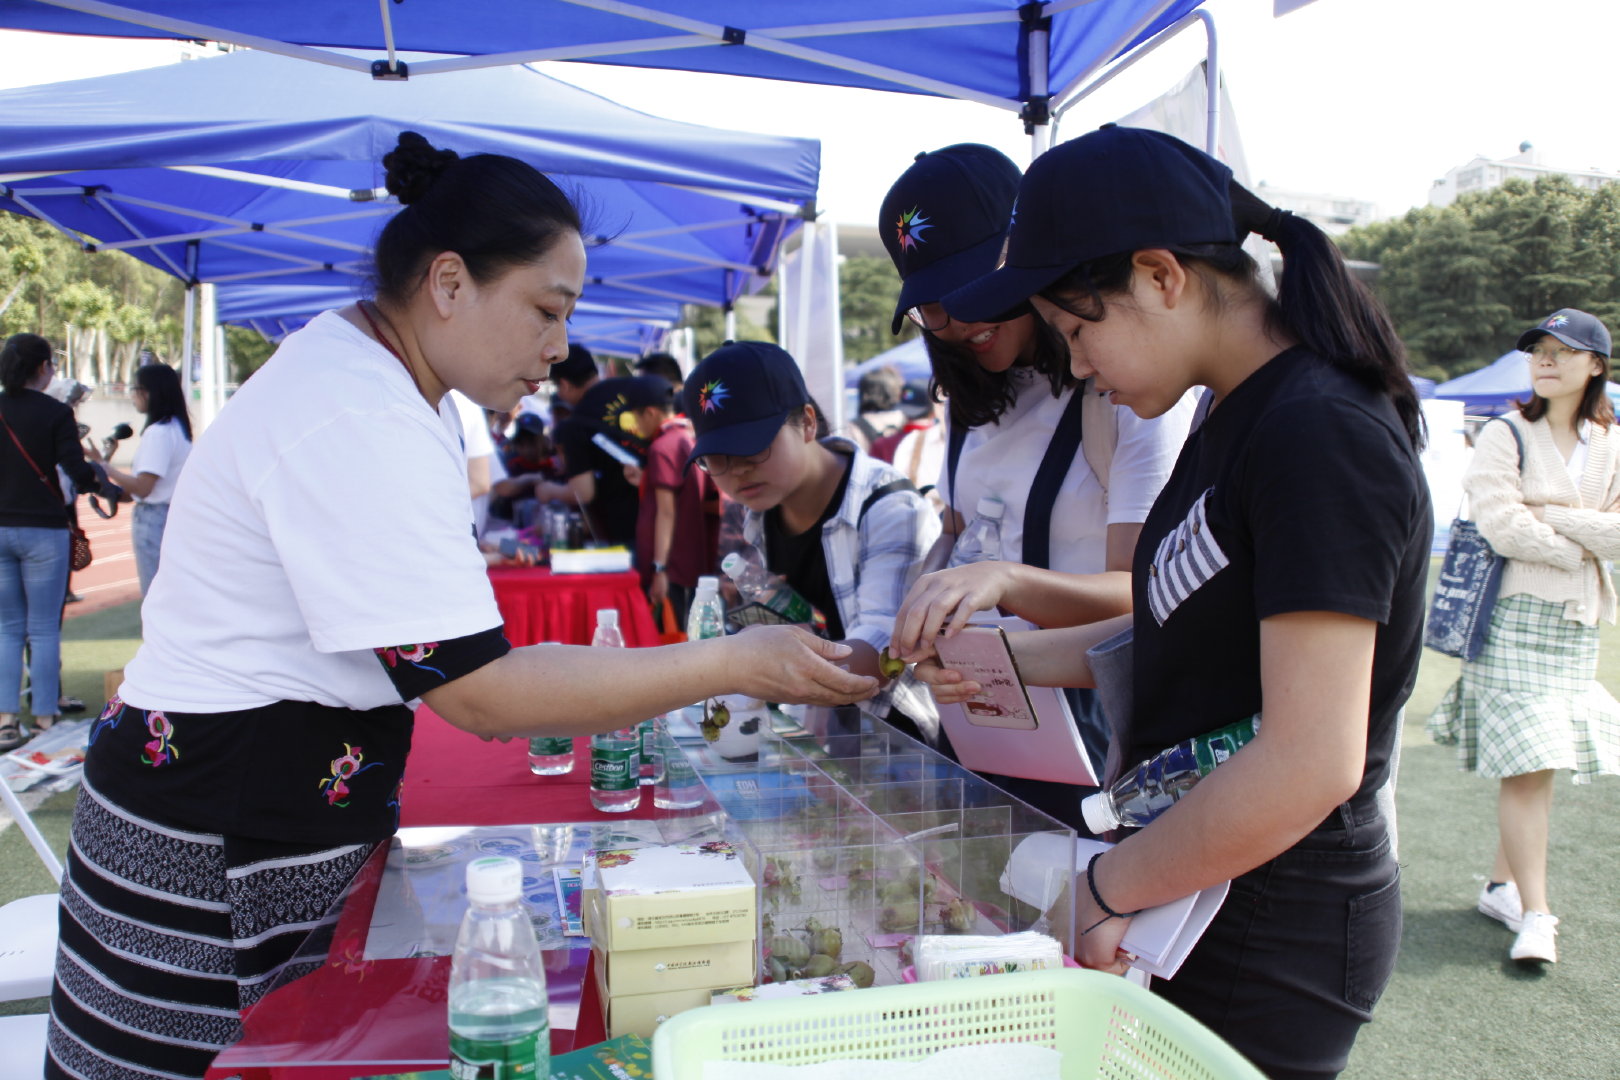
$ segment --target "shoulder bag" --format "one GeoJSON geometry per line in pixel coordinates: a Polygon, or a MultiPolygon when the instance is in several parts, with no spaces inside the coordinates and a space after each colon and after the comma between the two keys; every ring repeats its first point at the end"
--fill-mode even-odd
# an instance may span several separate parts
{"type": "MultiPolygon", "coordinates": [[[[1498,595],[1505,559],[1495,553],[1474,522],[1459,515],[1452,523],[1449,542],[1436,584],[1425,630],[1424,645],[1443,654],[1469,661],[1476,659],[1485,643],[1491,615],[1498,595]]],[[[1511,429],[1519,449],[1519,469],[1523,472],[1525,451],[1522,435],[1512,421],[1502,420],[1511,429]]]]}
{"type": "MultiPolygon", "coordinates": [[[[91,564],[93,557],[88,538],[72,519],[67,517],[67,526],[71,541],[70,569],[75,572],[83,570],[91,564]]],[[[52,485],[38,465],[27,451],[7,421],[0,417],[0,424],[4,425],[13,442],[23,457],[31,466],[42,483],[59,499],[63,496],[58,486],[52,485]]]]}

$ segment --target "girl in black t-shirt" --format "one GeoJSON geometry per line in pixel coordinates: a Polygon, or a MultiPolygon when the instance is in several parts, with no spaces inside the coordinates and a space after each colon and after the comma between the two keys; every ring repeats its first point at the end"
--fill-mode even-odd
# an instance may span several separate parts
{"type": "MultiPolygon", "coordinates": [[[[1230,879],[1233,886],[1220,912],[1174,980],[1154,985],[1278,1079],[1335,1076],[1392,972],[1401,929],[1398,872],[1374,794],[1387,777],[1398,712],[1416,677],[1431,519],[1419,458],[1421,415],[1392,326],[1316,227],[1256,201],[1217,160],[1165,134],[1112,125],[1048,151],[1022,180],[1005,266],[943,300],[953,318],[976,320],[1027,298],[1068,343],[1075,376],[1090,377],[1144,418],[1163,414],[1192,386],[1208,387],[1209,416],[1192,435],[1142,531],[1133,562],[1134,615],[1100,625],[1019,635],[1014,646],[1023,676],[1040,685],[1087,685],[1092,677],[1084,650],[1128,625],[1135,631],[1134,705],[1118,736],[1126,767],[1178,741],[1264,711],[1260,734],[1161,816],[1091,862],[1077,888],[1078,959],[1087,966],[1121,973],[1130,958],[1118,949],[1132,914],[1230,879]],[[1270,298],[1239,244],[1250,231],[1276,241],[1288,261],[1279,299],[1270,298]]],[[[942,700],[959,700],[977,687],[928,661],[917,669],[942,700]]]]}

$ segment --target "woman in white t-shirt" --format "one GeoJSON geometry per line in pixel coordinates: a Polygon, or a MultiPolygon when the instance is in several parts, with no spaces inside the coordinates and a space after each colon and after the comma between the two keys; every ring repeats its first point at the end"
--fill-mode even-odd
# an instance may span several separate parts
{"type": "MultiPolygon", "coordinates": [[[[131,531],[137,572],[143,597],[147,595],[158,568],[161,544],[176,483],[191,451],[192,431],[180,380],[174,369],[163,363],[151,363],[137,369],[132,397],[133,406],[147,418],[128,473],[107,464],[107,474],[135,499],[131,531]]],[[[87,445],[86,454],[91,460],[102,461],[101,453],[92,445],[87,445]]]]}
{"type": "MultiPolygon", "coordinates": [[[[939,299],[997,266],[1014,212],[1021,171],[1008,157],[986,145],[959,144],[921,155],[888,191],[880,215],[883,240],[903,282],[892,328],[908,318],[923,330],[936,385],[948,402],[946,450],[937,490],[946,503],[945,530],[929,566],[943,566],[954,541],[983,497],[1002,501],[1001,559],[926,574],[915,582],[897,618],[892,648],[903,656],[944,627],[963,625],[973,614],[998,607],[1045,627],[1070,626],[1111,618],[1131,611],[1129,566],[1137,537],[1188,433],[1195,402],[1191,395],[1162,416],[1146,421],[1102,398],[1069,373],[1067,352],[1026,303],[982,323],[953,320],[939,299]]],[[[1078,828],[1081,788],[998,777],[1023,798],[1078,828]]],[[[1089,750],[1100,769],[1109,734],[1093,693],[1072,693],[1070,702],[1089,750]]]]}
{"type": "Polygon", "coordinates": [[[405,206],[383,228],[375,248],[377,299],[320,315],[289,337],[197,442],[173,504],[164,541],[164,566],[143,606],[143,643],[114,699],[92,729],[66,875],[45,1076],[202,1076],[219,1050],[241,1035],[240,1013],[261,997],[358,868],[395,830],[416,698],[452,724],[484,738],[582,735],[624,726],[714,694],[739,693],[775,701],[841,704],[871,696],[877,681],[835,667],[851,650],[790,627],[769,627],[728,638],[633,650],[508,645],[473,531],[461,431],[447,390],[502,411],[537,389],[567,348],[566,321],[585,284],[585,250],[578,212],[554,184],[524,162],[496,155],[456,156],[408,132],[384,159],[387,190],[405,206]]]}

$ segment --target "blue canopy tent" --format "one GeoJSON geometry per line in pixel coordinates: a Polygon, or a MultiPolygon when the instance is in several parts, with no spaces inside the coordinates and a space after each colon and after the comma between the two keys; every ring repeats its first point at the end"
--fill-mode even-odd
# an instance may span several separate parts
{"type": "Polygon", "coordinates": [[[264,53],[239,53],[114,76],[0,92],[0,208],[35,216],[96,239],[95,250],[122,250],[190,281],[221,283],[296,276],[300,285],[346,285],[365,272],[371,238],[396,206],[381,188],[380,158],[404,128],[463,153],[492,152],[523,158],[557,179],[592,211],[591,291],[601,302],[652,297],[678,302],[728,304],[773,265],[778,245],[815,199],[820,148],[810,140],[730,132],[651,117],[522,67],[475,71],[424,84],[370,82],[264,53]]]}
{"type": "Polygon", "coordinates": [[[847,368],[845,372],[845,387],[856,388],[861,377],[869,372],[885,366],[894,366],[906,381],[926,382],[933,376],[924,341],[920,337],[910,339],[865,361],[847,368]]]}
{"type": "MultiPolygon", "coordinates": [[[[379,82],[269,54],[242,52],[98,79],[0,91],[0,208],[41,218],[69,233],[91,237],[90,250],[122,250],[192,283],[295,281],[299,285],[354,289],[367,272],[372,238],[397,205],[382,191],[380,158],[405,128],[463,153],[496,152],[523,158],[552,175],[587,207],[591,247],[586,297],[607,309],[690,303],[727,306],[771,271],[781,243],[812,206],[819,174],[819,146],[811,140],[731,132],[651,117],[520,66],[473,71],[419,83],[379,82]]],[[[190,328],[195,290],[189,290],[187,311],[190,328]]]]}
{"type": "MultiPolygon", "coordinates": [[[[236,284],[220,286],[215,293],[219,321],[250,327],[274,342],[302,326],[317,313],[350,303],[362,295],[362,291],[346,287],[236,284]]],[[[569,338],[605,355],[636,357],[662,345],[663,335],[679,321],[679,304],[648,299],[644,306],[608,306],[584,299],[577,304],[569,325],[569,338]]]]}
{"type": "MultiPolygon", "coordinates": [[[[1439,399],[1461,401],[1468,412],[1475,415],[1496,415],[1509,409],[1515,401],[1528,399],[1531,389],[1527,355],[1517,350],[1510,350],[1485,367],[1440,384],[1435,389],[1434,396],[1439,399]]],[[[1610,381],[1606,390],[1612,401],[1620,402],[1620,385],[1610,381]]]]}
{"type": "MultiPolygon", "coordinates": [[[[865,0],[647,0],[531,0],[454,5],[413,2],[371,4],[370,0],[208,0],[8,0],[0,6],[0,26],[36,31],[138,37],[169,37],[225,41],[381,78],[417,77],[477,67],[555,60],[699,71],[935,95],[975,101],[1021,116],[1034,138],[1034,153],[1044,150],[1052,108],[1114,61],[1185,20],[1203,0],[1053,0],[1038,4],[1011,0],[886,0],[879,13],[865,0]],[[370,60],[333,49],[387,49],[387,59],[370,60]],[[442,54],[436,59],[399,61],[396,50],[442,54]]],[[[1279,13],[1300,4],[1276,0],[1279,13]]]]}

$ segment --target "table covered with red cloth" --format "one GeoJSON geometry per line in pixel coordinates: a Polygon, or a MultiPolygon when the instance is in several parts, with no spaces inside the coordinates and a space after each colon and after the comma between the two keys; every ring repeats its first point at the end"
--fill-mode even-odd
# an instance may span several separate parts
{"type": "Polygon", "coordinates": [[[589,645],[594,629],[595,611],[611,607],[620,611],[620,624],[627,645],[632,647],[656,645],[659,637],[636,572],[598,574],[554,574],[547,568],[491,567],[489,574],[508,640],[514,647],[544,642],[589,645]]]}
{"type": "MultiPolygon", "coordinates": [[[[211,1080],[240,1076],[245,1080],[336,1080],[425,1067],[442,1067],[447,1048],[448,957],[407,960],[362,960],[363,940],[383,862],[374,857],[346,901],[328,963],[266,996],[245,1018],[245,1038],[222,1053],[208,1074],[211,1080]]],[[[526,740],[485,741],[454,727],[424,705],[419,708],[401,794],[401,826],[478,825],[601,821],[653,816],[649,787],[643,789],[642,807],[627,814],[601,814],[588,801],[589,739],[576,739],[576,767],[566,776],[539,777],[528,771],[526,740]]],[[[627,646],[656,646],[658,636],[636,573],[555,575],[541,568],[492,568],[489,574],[508,638],[515,647],[548,641],[588,645],[598,609],[617,608],[627,646]]],[[[552,992],[584,990],[578,1031],[553,1031],[553,1053],[603,1040],[600,1011],[579,949],[546,953],[552,992]]]]}

